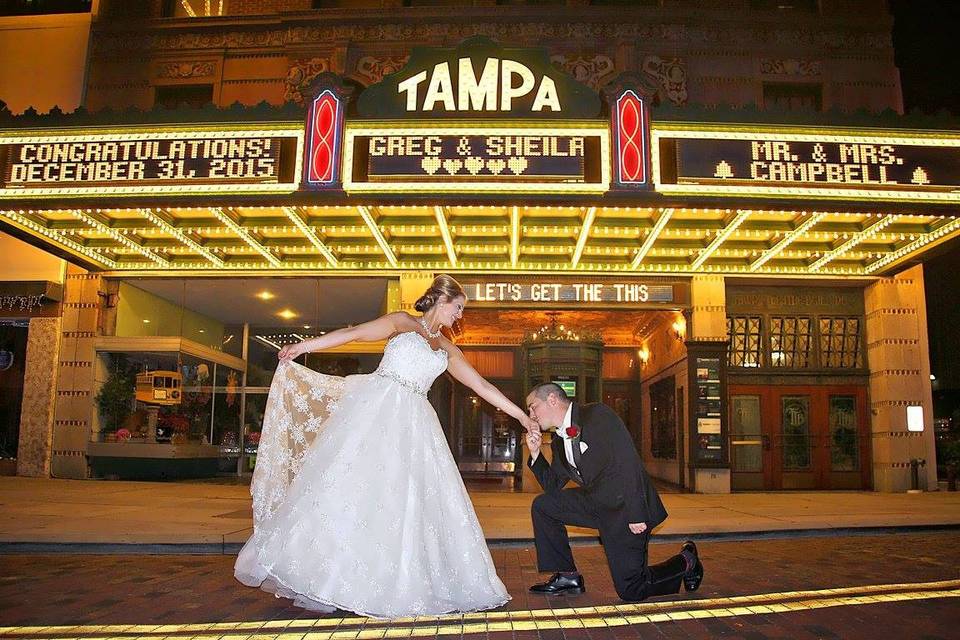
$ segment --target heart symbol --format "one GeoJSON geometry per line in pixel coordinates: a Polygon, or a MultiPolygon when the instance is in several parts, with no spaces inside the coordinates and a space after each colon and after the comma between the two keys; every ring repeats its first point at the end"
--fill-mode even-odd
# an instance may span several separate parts
{"type": "Polygon", "coordinates": [[[516,175],[523,173],[528,168],[528,162],[526,158],[522,157],[510,157],[507,164],[509,169],[516,175]]]}
{"type": "Polygon", "coordinates": [[[505,160],[500,159],[487,160],[487,167],[490,172],[495,175],[499,175],[503,171],[506,166],[505,160]]]}
{"type": "Polygon", "coordinates": [[[440,159],[435,157],[426,157],[421,160],[421,165],[422,169],[430,175],[432,175],[438,171],[441,165],[440,159]]]}
{"type": "Polygon", "coordinates": [[[472,175],[477,175],[483,168],[485,163],[481,158],[471,157],[464,161],[464,165],[467,169],[472,175]]]}
{"type": "Polygon", "coordinates": [[[456,159],[448,159],[443,161],[443,166],[446,171],[452,175],[454,175],[462,168],[463,164],[462,160],[456,159]]]}

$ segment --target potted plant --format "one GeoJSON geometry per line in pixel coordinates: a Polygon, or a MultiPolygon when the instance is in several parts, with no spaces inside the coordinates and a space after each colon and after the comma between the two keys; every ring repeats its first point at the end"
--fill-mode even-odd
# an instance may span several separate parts
{"type": "Polygon", "coordinates": [[[115,439],[116,430],[120,428],[127,417],[133,410],[135,394],[135,370],[128,365],[126,357],[122,355],[116,355],[111,357],[113,365],[107,379],[102,386],[95,399],[101,416],[104,421],[107,433],[115,439]]]}
{"type": "Polygon", "coordinates": [[[948,491],[957,491],[957,478],[960,471],[960,440],[942,442],[938,448],[940,455],[945,467],[948,491]]]}

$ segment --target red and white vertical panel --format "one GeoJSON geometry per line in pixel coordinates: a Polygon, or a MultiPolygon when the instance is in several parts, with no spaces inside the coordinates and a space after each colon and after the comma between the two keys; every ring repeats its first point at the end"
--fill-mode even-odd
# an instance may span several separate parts
{"type": "Polygon", "coordinates": [[[645,99],[632,90],[627,89],[621,93],[614,103],[611,125],[614,133],[615,177],[616,183],[625,187],[648,187],[649,147],[649,116],[645,99]]]}
{"type": "Polygon", "coordinates": [[[321,188],[337,186],[340,182],[341,146],[343,131],[343,101],[329,88],[318,94],[313,100],[307,113],[307,122],[305,179],[307,186],[321,188]]]}

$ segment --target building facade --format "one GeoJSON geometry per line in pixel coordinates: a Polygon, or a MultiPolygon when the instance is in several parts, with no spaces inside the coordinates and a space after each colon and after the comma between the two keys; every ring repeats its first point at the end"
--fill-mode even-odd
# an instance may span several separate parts
{"type": "MultiPolygon", "coordinates": [[[[8,116],[2,126],[5,161],[0,221],[11,234],[62,260],[63,297],[57,299],[45,278],[1,276],[17,296],[41,286],[52,318],[43,354],[26,351],[26,369],[52,382],[31,388],[48,411],[21,411],[17,460],[21,474],[146,477],[249,471],[276,352],[285,343],[411,306],[436,272],[453,273],[472,299],[455,338],[473,365],[519,403],[538,381],[556,380],[581,402],[606,401],[624,418],[652,474],[692,491],[935,488],[934,464],[911,476],[915,461],[934,458],[922,260],[925,252],[960,233],[955,207],[960,139],[948,125],[905,119],[890,35],[891,19],[882,2],[591,2],[525,3],[313,2],[103,2],[92,21],[84,113],[8,116]]],[[[516,426],[453,379],[440,378],[430,394],[464,474],[523,482],[522,448],[516,426]]],[[[353,345],[307,359],[307,364],[338,375],[371,371],[383,345],[353,345]]]]}

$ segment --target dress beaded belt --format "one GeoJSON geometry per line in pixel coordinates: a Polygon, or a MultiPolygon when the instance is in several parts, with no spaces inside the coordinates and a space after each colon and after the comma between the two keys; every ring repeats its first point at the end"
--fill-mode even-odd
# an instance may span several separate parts
{"type": "Polygon", "coordinates": [[[420,395],[425,396],[427,395],[428,389],[421,388],[421,387],[410,380],[405,378],[394,372],[378,370],[374,373],[379,376],[389,378],[410,390],[420,395]]]}

